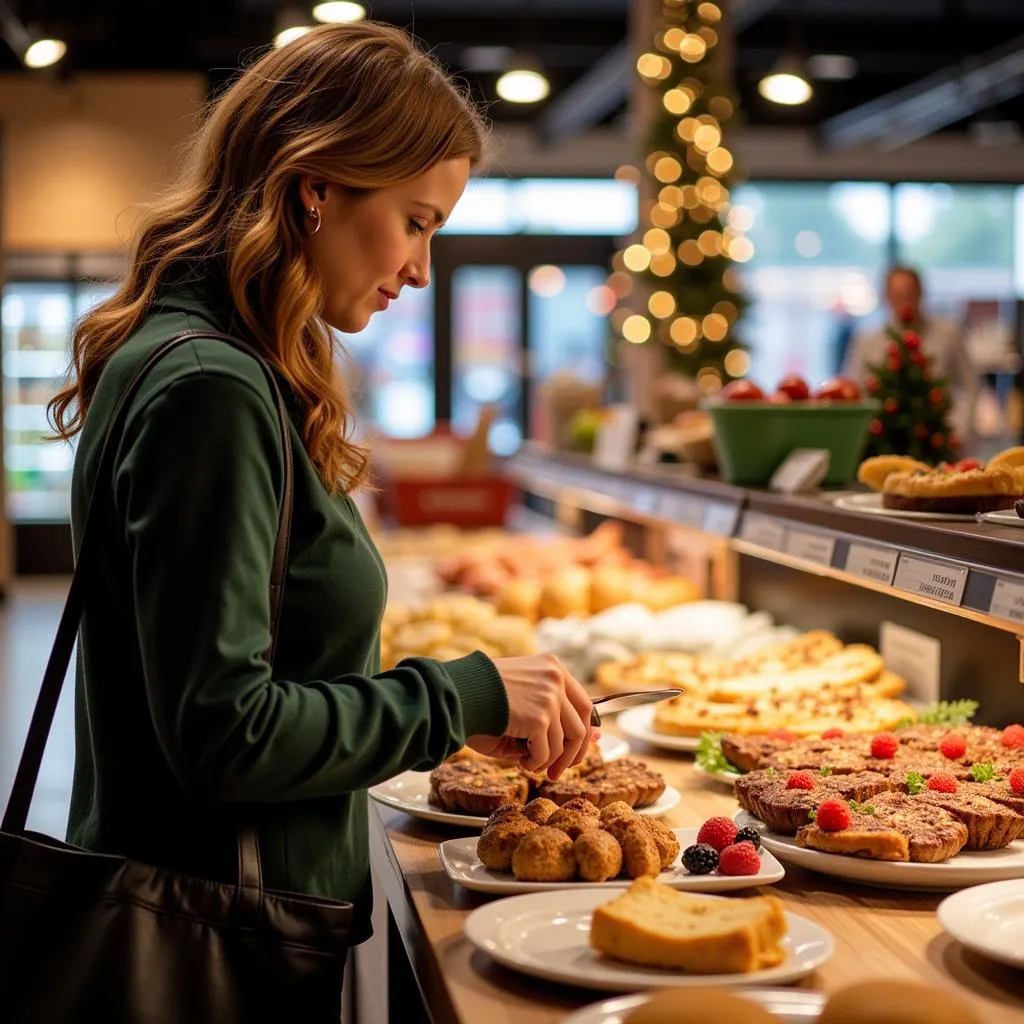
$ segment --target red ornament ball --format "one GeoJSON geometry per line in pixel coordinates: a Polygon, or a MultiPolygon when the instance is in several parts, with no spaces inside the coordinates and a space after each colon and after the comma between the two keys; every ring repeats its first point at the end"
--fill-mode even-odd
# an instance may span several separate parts
{"type": "Polygon", "coordinates": [[[899,402],[893,397],[888,397],[884,403],[884,409],[886,413],[893,414],[897,413],[899,409],[899,402]]]}
{"type": "Polygon", "coordinates": [[[934,448],[939,449],[945,447],[947,439],[946,440],[946,435],[940,432],[937,432],[931,435],[931,443],[934,448]]]}
{"type": "Polygon", "coordinates": [[[914,331],[907,331],[904,335],[904,345],[911,350],[916,350],[920,348],[921,344],[921,339],[914,331]]]}
{"type": "Polygon", "coordinates": [[[944,392],[941,388],[935,387],[929,393],[929,401],[934,405],[941,403],[945,396],[944,392]]]}
{"type": "Polygon", "coordinates": [[[868,378],[867,383],[867,388],[870,393],[877,393],[881,386],[880,381],[875,377],[873,376],[868,378]]]}
{"type": "Polygon", "coordinates": [[[869,430],[872,435],[879,436],[883,433],[884,428],[881,420],[876,418],[871,421],[869,425],[869,430]]]}
{"type": "Polygon", "coordinates": [[[923,440],[928,436],[928,428],[922,424],[918,424],[914,429],[914,433],[917,438],[923,440]]]}
{"type": "Polygon", "coordinates": [[[927,360],[923,353],[919,351],[915,351],[911,353],[911,360],[916,366],[923,367],[927,364],[927,360]]]}
{"type": "Polygon", "coordinates": [[[903,366],[903,360],[897,355],[890,357],[887,362],[888,369],[892,372],[897,372],[901,370],[903,366]]]}

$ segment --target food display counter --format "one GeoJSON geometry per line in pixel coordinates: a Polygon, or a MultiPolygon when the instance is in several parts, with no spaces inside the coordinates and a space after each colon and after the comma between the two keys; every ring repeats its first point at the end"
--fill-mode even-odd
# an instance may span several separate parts
{"type": "MultiPolygon", "coordinates": [[[[1024,530],[985,523],[917,520],[855,512],[834,504],[835,494],[795,496],[748,490],[663,469],[606,472],[585,458],[526,447],[507,467],[531,507],[583,533],[607,518],[627,523],[630,546],[653,561],[664,561],[681,548],[700,563],[701,583],[706,596],[745,604],[801,629],[828,629],[846,642],[879,645],[911,682],[911,695],[925,701],[970,699],[979,702],[974,724],[999,726],[1024,720],[1024,530]],[[934,644],[934,663],[918,666],[919,647],[884,649],[886,623],[934,644]]],[[[439,843],[474,833],[411,817],[392,807],[371,801],[371,845],[377,900],[374,940],[356,956],[360,1021],[511,1022],[555,1023],[616,994],[544,981],[501,966],[471,944],[462,931],[469,913],[495,898],[467,891],[450,879],[439,858],[439,843]]],[[[788,864],[782,881],[744,894],[776,894],[791,911],[825,928],[835,942],[834,955],[791,988],[828,994],[866,980],[912,980],[957,993],[985,1024],[1024,1022],[1024,973],[967,948],[944,930],[935,912],[948,891],[869,886],[788,864]]],[[[730,786],[696,769],[692,756],[646,745],[631,734],[632,751],[682,795],[663,820],[672,827],[695,828],[711,816],[735,816],[738,806],[730,786]]],[[[615,718],[608,718],[605,734],[620,735],[615,718]]]]}

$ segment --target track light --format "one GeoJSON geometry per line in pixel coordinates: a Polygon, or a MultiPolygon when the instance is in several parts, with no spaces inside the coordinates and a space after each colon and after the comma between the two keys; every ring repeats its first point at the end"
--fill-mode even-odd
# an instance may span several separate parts
{"type": "Polygon", "coordinates": [[[38,69],[52,66],[61,60],[66,53],[68,47],[62,40],[51,38],[42,38],[31,43],[26,49],[22,59],[26,67],[33,69],[38,69]]]}
{"type": "Polygon", "coordinates": [[[813,94],[813,90],[807,78],[802,62],[790,55],[777,62],[770,72],[759,81],[758,90],[761,96],[773,103],[784,105],[799,105],[807,102],[813,94]]]}
{"type": "Polygon", "coordinates": [[[366,17],[366,9],[363,4],[349,0],[329,0],[329,2],[318,3],[312,10],[314,19],[320,22],[331,23],[345,23],[359,21],[366,17]]]}
{"type": "Polygon", "coordinates": [[[496,91],[501,98],[509,102],[524,104],[539,102],[547,97],[550,91],[550,85],[537,60],[521,54],[513,57],[510,61],[505,72],[501,75],[496,84],[496,91]]]}

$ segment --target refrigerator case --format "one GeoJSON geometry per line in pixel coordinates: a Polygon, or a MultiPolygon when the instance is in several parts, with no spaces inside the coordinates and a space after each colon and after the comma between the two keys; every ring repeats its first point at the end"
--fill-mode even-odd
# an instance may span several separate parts
{"type": "Polygon", "coordinates": [[[69,342],[75,320],[113,290],[113,285],[83,284],[72,281],[16,280],[5,283],[2,304],[2,336],[4,396],[4,446],[3,455],[7,517],[12,523],[69,521],[69,492],[75,445],[46,439],[53,433],[47,418],[47,404],[63,383],[69,366],[69,342]]]}

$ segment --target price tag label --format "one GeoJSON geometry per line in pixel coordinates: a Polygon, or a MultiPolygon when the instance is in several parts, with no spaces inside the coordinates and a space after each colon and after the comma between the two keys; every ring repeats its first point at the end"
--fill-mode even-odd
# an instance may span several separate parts
{"type": "Polygon", "coordinates": [[[702,501],[687,495],[670,492],[666,492],[663,501],[661,514],[667,519],[675,523],[697,529],[702,526],[704,511],[704,505],[702,501]]]}
{"type": "Polygon", "coordinates": [[[775,551],[784,551],[785,529],[783,525],[767,516],[749,512],[742,520],[740,531],[740,538],[748,543],[775,551]]]}
{"type": "Polygon", "coordinates": [[[835,546],[835,539],[822,534],[802,531],[790,530],[786,538],[786,553],[796,558],[831,567],[835,546]]]}
{"type": "Polygon", "coordinates": [[[814,490],[826,477],[830,464],[831,452],[826,449],[794,449],[774,473],[769,482],[769,489],[784,493],[797,493],[814,490]]]}
{"type": "Polygon", "coordinates": [[[703,530],[708,533],[720,536],[731,537],[735,530],[739,514],[739,506],[715,502],[711,502],[706,509],[703,524],[703,530]]]}
{"type": "Polygon", "coordinates": [[[954,605],[961,605],[968,572],[967,568],[957,567],[905,555],[901,555],[895,575],[895,586],[900,589],[954,605]]]}
{"type": "Polygon", "coordinates": [[[883,658],[887,669],[906,679],[910,694],[923,701],[930,703],[940,700],[941,644],[938,639],[884,620],[881,625],[879,651],[883,658]]]}
{"type": "Polygon", "coordinates": [[[999,579],[996,583],[989,610],[991,615],[1019,623],[1024,623],[1024,585],[1013,583],[1007,580],[999,579]]]}
{"type": "Polygon", "coordinates": [[[853,544],[849,550],[846,566],[847,572],[860,578],[888,585],[892,584],[895,575],[899,552],[853,544]]]}

